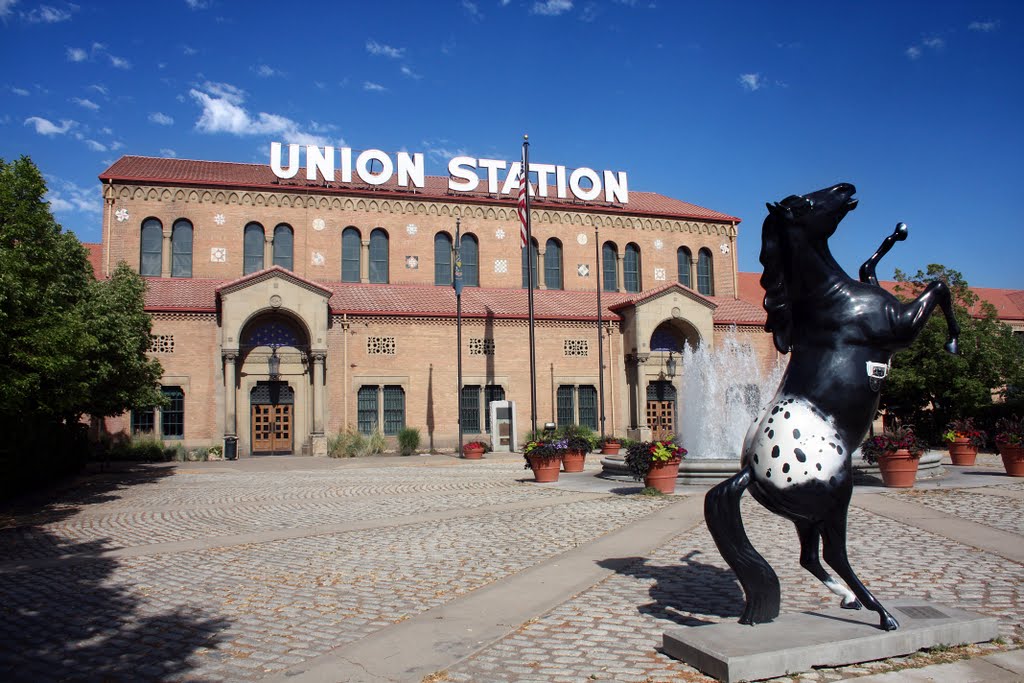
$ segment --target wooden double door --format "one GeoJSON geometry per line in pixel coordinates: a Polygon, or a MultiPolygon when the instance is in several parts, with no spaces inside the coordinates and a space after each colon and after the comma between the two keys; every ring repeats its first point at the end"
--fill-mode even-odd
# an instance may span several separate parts
{"type": "Polygon", "coordinates": [[[277,382],[260,382],[251,392],[252,455],[291,454],[293,449],[294,394],[288,384],[277,382]]]}
{"type": "Polygon", "coordinates": [[[652,440],[663,440],[674,439],[676,432],[676,391],[670,382],[650,382],[647,389],[646,414],[646,423],[652,433],[652,440]]]}

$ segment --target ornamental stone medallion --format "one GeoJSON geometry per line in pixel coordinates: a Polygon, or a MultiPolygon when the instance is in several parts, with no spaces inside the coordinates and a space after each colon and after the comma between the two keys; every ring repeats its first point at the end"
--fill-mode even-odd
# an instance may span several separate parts
{"type": "Polygon", "coordinates": [[[588,236],[584,233],[579,233],[576,239],[579,245],[586,245],[588,241],[588,236]]]}
{"type": "Polygon", "coordinates": [[[508,272],[508,259],[497,259],[494,263],[494,272],[501,274],[508,272]]]}
{"type": "Polygon", "coordinates": [[[325,259],[324,255],[320,252],[314,251],[311,257],[311,262],[313,266],[323,266],[325,263],[325,259]]]}
{"type": "Polygon", "coordinates": [[[325,229],[326,225],[325,220],[321,218],[317,218],[312,221],[312,225],[313,229],[317,231],[321,231],[325,229]]]}
{"type": "Polygon", "coordinates": [[[212,247],[211,250],[210,261],[216,263],[223,263],[227,262],[227,249],[223,247],[212,247]]]}
{"type": "Polygon", "coordinates": [[[410,223],[406,227],[406,231],[408,235],[412,236],[417,234],[418,230],[418,225],[410,223]]]}

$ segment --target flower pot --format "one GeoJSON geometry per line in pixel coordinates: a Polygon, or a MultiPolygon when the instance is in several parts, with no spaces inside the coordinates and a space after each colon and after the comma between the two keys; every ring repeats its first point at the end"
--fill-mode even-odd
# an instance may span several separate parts
{"type": "Polygon", "coordinates": [[[567,473],[575,473],[584,471],[586,453],[583,451],[576,451],[570,450],[565,452],[562,458],[562,462],[563,470],[567,473]]]}
{"type": "Polygon", "coordinates": [[[1017,446],[1006,444],[998,445],[998,447],[1006,472],[1009,476],[1020,477],[1024,477],[1024,446],[1017,446]]]}
{"type": "Polygon", "coordinates": [[[899,488],[910,488],[914,485],[920,459],[913,457],[908,450],[902,449],[891,453],[887,453],[880,457],[878,462],[884,485],[888,487],[899,488]]]}
{"type": "Polygon", "coordinates": [[[977,447],[972,444],[968,438],[957,438],[947,444],[951,460],[953,466],[971,466],[975,465],[977,453],[977,447]]]}
{"type": "Polygon", "coordinates": [[[529,461],[530,466],[534,473],[535,481],[539,483],[546,483],[553,482],[558,480],[561,461],[561,457],[557,456],[527,456],[529,461]]]}
{"type": "Polygon", "coordinates": [[[603,445],[601,449],[601,455],[618,455],[621,448],[621,443],[615,442],[608,442],[603,445]]]}
{"type": "Polygon", "coordinates": [[[645,486],[654,488],[663,493],[670,493],[674,492],[678,476],[681,459],[674,459],[662,462],[652,462],[649,470],[644,479],[645,486]]]}
{"type": "Polygon", "coordinates": [[[482,459],[484,451],[484,448],[464,448],[463,453],[463,459],[473,459],[475,460],[482,459]]]}

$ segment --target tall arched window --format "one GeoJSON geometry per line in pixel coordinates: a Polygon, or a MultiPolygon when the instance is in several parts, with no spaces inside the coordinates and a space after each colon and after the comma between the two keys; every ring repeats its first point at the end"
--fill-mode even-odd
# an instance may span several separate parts
{"type": "Polygon", "coordinates": [[[691,274],[692,255],[689,249],[685,247],[680,247],[677,251],[677,265],[678,275],[677,277],[678,283],[688,287],[692,287],[690,272],[691,274]]]}
{"type": "Polygon", "coordinates": [[[551,238],[546,243],[545,262],[545,284],[547,289],[563,289],[562,266],[562,248],[561,244],[557,239],[551,238]]]}
{"type": "Polygon", "coordinates": [[[342,234],[342,269],[341,278],[343,282],[357,283],[360,282],[360,261],[361,235],[358,229],[354,227],[346,227],[342,234]]]}
{"type": "Polygon", "coordinates": [[[464,286],[479,287],[479,247],[477,239],[474,235],[468,234],[461,235],[460,254],[462,265],[463,282],[464,286]]]}
{"type": "Polygon", "coordinates": [[[264,266],[264,245],[265,237],[264,228],[258,223],[253,222],[246,225],[244,231],[244,263],[243,274],[249,274],[262,270],[264,266]]]}
{"type": "Polygon", "coordinates": [[[188,220],[180,219],[173,224],[172,231],[172,259],[171,276],[187,278],[192,277],[193,254],[193,226],[188,220]]]}
{"type": "MultiPolygon", "coordinates": [[[[532,276],[532,286],[535,290],[538,286],[539,280],[538,274],[539,258],[539,251],[537,242],[535,239],[531,241],[531,251],[533,267],[532,276]]],[[[522,277],[521,284],[522,288],[528,288],[528,273],[527,252],[525,246],[521,250],[522,277]]]]}
{"type": "Polygon", "coordinates": [[[143,223],[141,229],[140,274],[144,276],[160,276],[162,265],[162,224],[156,218],[148,218],[143,223]]]}
{"type": "Polygon", "coordinates": [[[293,230],[288,224],[280,224],[274,228],[273,243],[273,264],[289,270],[293,270],[294,262],[294,235],[293,230]]]}
{"type": "Polygon", "coordinates": [[[382,228],[377,228],[372,231],[370,236],[369,255],[369,281],[372,283],[387,283],[389,274],[388,253],[388,234],[382,228]]]}
{"type": "Polygon", "coordinates": [[[602,277],[603,281],[602,286],[604,291],[614,292],[618,290],[618,276],[617,269],[618,253],[617,246],[612,242],[606,242],[602,247],[602,277]]]}
{"type": "Polygon", "coordinates": [[[625,248],[623,268],[624,289],[628,292],[637,292],[641,291],[640,269],[641,267],[640,252],[639,246],[634,243],[629,243],[625,248]]]}
{"type": "Polygon", "coordinates": [[[435,234],[434,243],[434,275],[435,285],[446,285],[450,286],[452,283],[452,239],[450,235],[444,232],[439,232],[435,234]]]}
{"type": "Polygon", "coordinates": [[[713,272],[713,265],[711,252],[707,248],[703,248],[698,252],[697,273],[697,289],[700,294],[707,295],[714,295],[713,272]]]}

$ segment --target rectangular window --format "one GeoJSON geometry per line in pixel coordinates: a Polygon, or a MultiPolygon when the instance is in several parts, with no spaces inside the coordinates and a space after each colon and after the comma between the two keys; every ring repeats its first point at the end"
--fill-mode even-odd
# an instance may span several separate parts
{"type": "Polygon", "coordinates": [[[180,387],[163,387],[162,391],[165,397],[169,400],[169,404],[161,410],[161,429],[162,437],[166,439],[181,439],[184,435],[184,393],[180,387]]]}
{"type": "Polygon", "coordinates": [[[470,434],[480,434],[480,386],[476,385],[462,387],[462,410],[461,419],[463,432],[470,434]]]}
{"type": "Polygon", "coordinates": [[[484,391],[485,395],[484,414],[484,432],[489,434],[491,430],[490,413],[490,404],[494,401],[501,401],[505,400],[505,393],[503,387],[499,385],[487,385],[484,391]]]}
{"type": "Polygon", "coordinates": [[[151,408],[131,410],[131,434],[136,435],[146,434],[153,435],[155,430],[155,410],[151,408]]]}
{"type": "Polygon", "coordinates": [[[559,427],[575,423],[574,387],[570,385],[563,385],[558,387],[556,396],[557,410],[557,423],[559,427]]]}
{"type": "Polygon", "coordinates": [[[401,386],[383,386],[383,415],[384,429],[383,431],[385,435],[397,435],[405,426],[405,410],[404,391],[401,386]]]}
{"type": "Polygon", "coordinates": [[[591,385],[582,385],[578,387],[579,421],[580,426],[585,426],[595,431],[598,429],[597,392],[595,388],[591,385]]]}
{"type": "Polygon", "coordinates": [[[357,407],[358,413],[357,418],[358,428],[359,432],[365,435],[370,435],[377,429],[378,423],[378,388],[375,386],[361,386],[358,392],[357,399],[357,407]]]}

